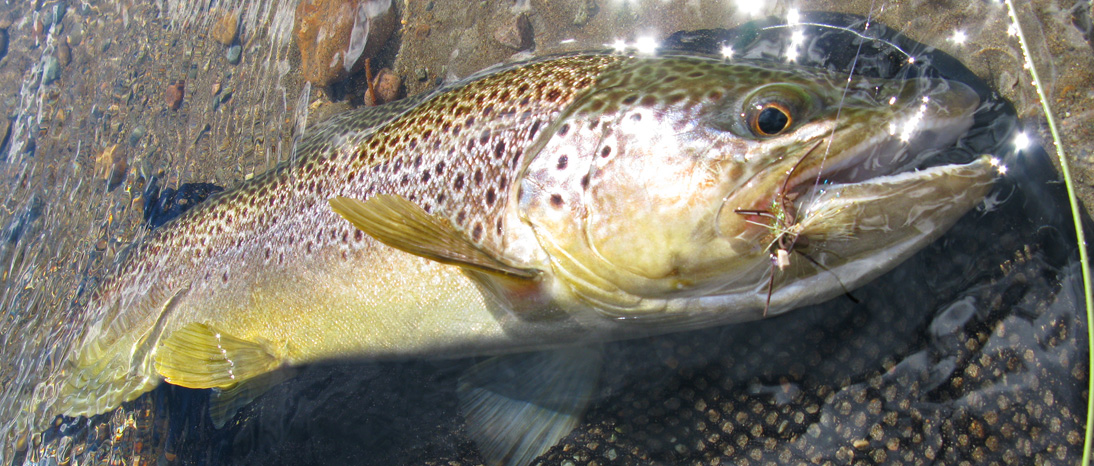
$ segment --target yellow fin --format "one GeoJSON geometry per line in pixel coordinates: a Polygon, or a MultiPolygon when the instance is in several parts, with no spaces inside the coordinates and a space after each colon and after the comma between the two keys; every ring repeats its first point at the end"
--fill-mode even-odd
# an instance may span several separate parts
{"type": "Polygon", "coordinates": [[[186,325],[170,334],[157,349],[154,361],[156,371],[162,375],[168,383],[189,388],[227,388],[241,382],[276,369],[280,362],[261,344],[236,338],[220,332],[206,324],[194,322],[186,325]]]}
{"type": "Polygon", "coordinates": [[[376,195],[365,201],[341,197],[336,197],[329,200],[332,209],[359,229],[386,245],[439,262],[465,267],[493,274],[529,279],[536,278],[537,272],[533,270],[517,268],[504,263],[474,244],[446,218],[429,214],[415,204],[395,195],[376,195]]]}

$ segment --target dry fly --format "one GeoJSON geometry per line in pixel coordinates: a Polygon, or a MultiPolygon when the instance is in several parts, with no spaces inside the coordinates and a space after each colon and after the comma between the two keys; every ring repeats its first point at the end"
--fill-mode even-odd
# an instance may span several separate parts
{"type": "MultiPolygon", "coordinates": [[[[768,287],[763,316],[767,316],[773,291],[776,269],[783,272],[790,264],[790,252],[796,252],[813,264],[825,271],[831,273],[827,268],[807,254],[795,247],[808,247],[808,238],[799,236],[797,228],[797,211],[793,201],[798,196],[787,192],[789,181],[801,164],[823,141],[822,139],[812,146],[793,166],[788,172],[781,187],[775,194],[771,209],[765,210],[743,209],[738,208],[733,211],[741,215],[762,217],[771,219],[772,224],[768,225],[750,221],[751,223],[770,228],[774,234],[774,238],[768,247],[771,257],[771,264],[768,287]]],[[[836,276],[837,280],[844,290],[844,294],[854,302],[858,302],[836,276]]]]}

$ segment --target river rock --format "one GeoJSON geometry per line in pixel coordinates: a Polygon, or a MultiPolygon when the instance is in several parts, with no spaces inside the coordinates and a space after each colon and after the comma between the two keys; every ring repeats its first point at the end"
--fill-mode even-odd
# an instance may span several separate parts
{"type": "Polygon", "coordinates": [[[231,46],[238,36],[239,16],[238,10],[229,12],[223,12],[221,16],[212,26],[210,30],[210,36],[218,42],[226,46],[231,46]]]}
{"type": "Polygon", "coordinates": [[[298,4],[295,17],[294,33],[301,56],[301,75],[314,85],[325,86],[342,80],[363,68],[365,59],[374,56],[387,41],[396,23],[395,12],[391,0],[303,0],[298,4]]]}

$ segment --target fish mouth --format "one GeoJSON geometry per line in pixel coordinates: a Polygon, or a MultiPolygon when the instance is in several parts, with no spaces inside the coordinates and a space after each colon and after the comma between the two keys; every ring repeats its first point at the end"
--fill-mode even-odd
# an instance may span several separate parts
{"type": "Polygon", "coordinates": [[[880,131],[852,146],[838,151],[833,151],[833,136],[819,141],[792,170],[782,189],[783,195],[794,204],[795,212],[803,212],[825,192],[842,190],[847,185],[882,182],[888,177],[899,175],[905,179],[920,177],[927,179],[929,175],[919,173],[929,168],[936,170],[956,169],[961,163],[947,164],[939,163],[936,156],[942,151],[954,145],[973,126],[973,116],[981,101],[972,88],[962,83],[951,81],[933,80],[931,93],[923,95],[915,105],[908,104],[889,123],[885,131],[880,131]],[[809,163],[801,163],[809,158],[818,159],[809,163]]]}

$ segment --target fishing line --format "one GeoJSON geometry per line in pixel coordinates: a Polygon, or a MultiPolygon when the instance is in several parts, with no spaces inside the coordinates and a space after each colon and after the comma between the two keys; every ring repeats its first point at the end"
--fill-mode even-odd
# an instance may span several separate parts
{"type": "MultiPolygon", "coordinates": [[[[1069,204],[1074,224],[1080,257],[1086,306],[1088,349],[1088,369],[1094,366],[1094,353],[1089,346],[1094,340],[1094,328],[1091,324],[1094,320],[1094,302],[1092,302],[1092,287],[1086,242],[1081,219],[1081,212],[1070,175],[1069,164],[1064,152],[1063,144],[1057,128],[1054,115],[1051,109],[1036,67],[1033,63],[1028,43],[1018,17],[1012,0],[1005,0],[1010,18],[1013,22],[1023,55],[1041,104],[1053,142],[1062,177],[1068,192],[1069,204]]],[[[1094,431],[1091,427],[1094,422],[1094,403],[1090,403],[1090,394],[1094,392],[1094,380],[1088,375],[1088,391],[1086,426],[1086,432],[1083,451],[1082,464],[1090,464],[1094,439],[1094,431]]]]}
{"type": "MultiPolygon", "coordinates": [[[[765,27],[761,30],[788,28],[799,25],[806,25],[839,30],[850,33],[865,40],[882,42],[896,49],[905,55],[910,57],[909,53],[893,43],[879,38],[870,37],[846,27],[818,23],[808,22],[765,27]]],[[[860,41],[857,47],[855,56],[848,71],[848,78],[845,83],[837,108],[837,112],[835,116],[835,122],[839,121],[844,103],[846,99],[858,60],[861,55],[861,51],[865,41],[860,41]]],[[[838,125],[833,125],[829,134],[824,154],[819,165],[814,184],[814,188],[820,185],[824,165],[831,150],[831,146],[838,125]]],[[[876,0],[871,3],[863,28],[863,32],[868,30],[876,4],[876,0]]],[[[818,190],[813,189],[806,205],[812,204],[818,194],[818,190]]]]}

